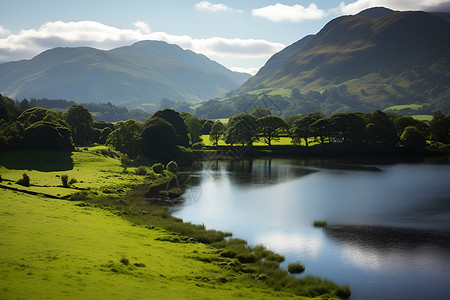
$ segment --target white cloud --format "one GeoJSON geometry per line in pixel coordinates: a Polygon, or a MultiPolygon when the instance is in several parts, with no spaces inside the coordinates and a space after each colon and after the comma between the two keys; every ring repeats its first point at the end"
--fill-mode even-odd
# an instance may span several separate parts
{"type": "Polygon", "coordinates": [[[230,11],[243,12],[239,10],[235,10],[223,4],[213,4],[207,1],[203,1],[198,3],[197,4],[196,2],[195,7],[197,10],[206,11],[216,12],[221,11],[230,11]]]}
{"type": "Polygon", "coordinates": [[[298,4],[291,6],[286,5],[278,3],[277,4],[264,7],[252,10],[252,16],[262,17],[270,20],[274,22],[290,21],[295,23],[300,22],[307,20],[315,20],[320,19],[326,16],[328,14],[323,10],[318,8],[316,4],[312,3],[307,7],[298,4]]]}
{"type": "Polygon", "coordinates": [[[255,75],[258,71],[260,69],[256,68],[251,68],[235,67],[231,67],[230,70],[235,72],[246,73],[253,75],[255,75]]]}
{"type": "Polygon", "coordinates": [[[420,1],[400,0],[358,0],[347,4],[345,2],[341,2],[338,8],[338,13],[349,14],[356,14],[363,10],[373,7],[384,7],[389,8],[395,10],[405,11],[416,10],[422,10],[433,11],[434,7],[438,8],[446,6],[448,7],[449,0],[424,0],[420,1]]]}
{"type": "Polygon", "coordinates": [[[9,31],[4,28],[4,27],[0,25],[0,34],[1,36],[8,35],[9,33],[9,31]]]}
{"type": "Polygon", "coordinates": [[[139,31],[144,34],[149,34],[151,31],[149,25],[144,22],[140,21],[138,21],[132,24],[135,25],[136,29],[137,27],[139,31]]]}
{"type": "Polygon", "coordinates": [[[121,29],[91,21],[69,22],[56,21],[47,23],[36,29],[23,30],[16,34],[10,34],[4,38],[0,38],[0,61],[8,61],[22,59],[29,59],[45,50],[56,47],[68,47],[87,46],[105,50],[134,43],[141,40],[159,40],[178,45],[184,49],[188,49],[208,56],[234,58],[267,58],[284,48],[285,45],[258,39],[231,39],[216,37],[201,39],[195,39],[186,35],[173,35],[162,32],[151,32],[149,27],[146,23],[139,21],[134,23],[135,29],[121,29]]]}

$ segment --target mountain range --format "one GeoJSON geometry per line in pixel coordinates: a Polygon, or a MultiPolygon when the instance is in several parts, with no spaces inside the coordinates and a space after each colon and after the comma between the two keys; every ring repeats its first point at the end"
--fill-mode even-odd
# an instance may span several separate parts
{"type": "Polygon", "coordinates": [[[323,92],[338,87],[343,87],[349,93],[359,98],[359,102],[372,104],[376,107],[385,107],[402,104],[427,104],[450,112],[450,25],[447,14],[437,14],[415,11],[401,12],[379,7],[363,11],[356,15],[338,17],[327,24],[315,35],[307,36],[272,56],[257,74],[236,90],[234,94],[257,93],[284,94],[286,90],[297,89],[302,93],[313,91],[323,92]]]}
{"type": "Polygon", "coordinates": [[[67,48],[56,48],[45,51],[30,60],[17,61],[0,64],[0,93],[6,96],[20,100],[24,98],[41,98],[73,100],[77,102],[109,102],[134,107],[144,104],[156,103],[163,98],[168,98],[173,101],[183,101],[196,102],[222,96],[229,91],[238,87],[249,78],[249,74],[233,72],[216,62],[203,55],[197,54],[189,50],[184,50],[178,46],[159,41],[142,41],[129,46],[122,47],[106,51],[87,47],[67,48]]]}

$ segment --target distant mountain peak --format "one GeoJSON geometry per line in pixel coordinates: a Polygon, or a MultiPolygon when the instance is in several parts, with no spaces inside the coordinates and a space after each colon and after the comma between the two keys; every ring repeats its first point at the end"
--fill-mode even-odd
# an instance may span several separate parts
{"type": "Polygon", "coordinates": [[[372,18],[380,18],[392,13],[396,11],[383,7],[371,7],[373,8],[366,9],[358,13],[357,15],[372,18]]]}
{"type": "Polygon", "coordinates": [[[66,48],[60,47],[45,51],[31,59],[18,62],[11,62],[0,64],[0,93],[16,99],[33,98],[66,99],[80,101],[104,102],[109,101],[115,104],[125,105],[132,107],[157,103],[163,98],[167,98],[177,102],[183,101],[196,102],[223,96],[229,91],[238,87],[252,76],[248,74],[233,72],[216,62],[211,60],[205,56],[162,41],[147,40],[134,43],[133,45],[121,47],[110,50],[101,50],[85,47],[66,48]]]}

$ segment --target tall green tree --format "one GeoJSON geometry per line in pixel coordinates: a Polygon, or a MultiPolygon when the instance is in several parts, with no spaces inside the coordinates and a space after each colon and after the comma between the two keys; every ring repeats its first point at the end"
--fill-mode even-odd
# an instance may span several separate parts
{"type": "Polygon", "coordinates": [[[430,122],[431,136],[432,140],[441,142],[446,144],[450,142],[450,115],[445,115],[439,110],[437,110],[433,112],[433,117],[431,123],[430,122]]]}
{"type": "Polygon", "coordinates": [[[174,126],[165,120],[161,118],[157,117],[150,117],[143,125],[143,129],[141,137],[142,139],[142,152],[146,157],[162,160],[172,160],[171,155],[176,151],[177,147],[177,135],[174,126]]]}
{"type": "Polygon", "coordinates": [[[225,128],[225,127],[220,121],[218,121],[214,123],[209,134],[210,136],[209,135],[210,142],[211,140],[216,147],[224,132],[225,128]]]}
{"type": "Polygon", "coordinates": [[[260,139],[270,147],[273,140],[279,140],[281,134],[287,134],[288,126],[284,120],[277,116],[271,115],[267,115],[257,119],[257,126],[258,138],[260,139]]]}
{"type": "Polygon", "coordinates": [[[330,117],[332,131],[333,131],[332,135],[337,139],[341,139],[345,143],[360,143],[364,141],[365,137],[366,120],[363,117],[356,113],[337,113],[330,117]]]}
{"type": "Polygon", "coordinates": [[[292,139],[293,143],[296,144],[300,145],[301,143],[302,138],[305,142],[306,147],[308,147],[308,139],[311,137],[315,137],[315,131],[313,127],[311,127],[311,123],[312,124],[321,118],[319,115],[315,114],[312,114],[305,116],[298,119],[294,121],[293,126],[292,124],[290,132],[292,139]]]}
{"type": "Polygon", "coordinates": [[[106,142],[107,144],[113,146],[117,150],[128,155],[133,158],[139,155],[141,151],[141,136],[143,129],[142,123],[134,120],[128,120],[119,122],[114,125],[114,130],[108,134],[106,142]]]}
{"type": "Polygon", "coordinates": [[[180,114],[180,113],[172,109],[165,109],[163,110],[158,111],[152,116],[154,117],[158,117],[163,119],[170,123],[174,127],[177,137],[177,144],[183,146],[188,147],[189,145],[189,141],[188,130],[186,124],[185,124],[183,119],[180,114]]]}
{"type": "Polygon", "coordinates": [[[85,106],[77,104],[73,104],[68,110],[65,115],[65,118],[71,130],[73,138],[75,144],[86,144],[90,142],[91,138],[91,134],[93,121],[92,116],[85,106]]]}
{"type": "Polygon", "coordinates": [[[240,143],[244,146],[245,145],[252,145],[257,129],[257,125],[256,118],[248,114],[242,113],[237,115],[230,118],[228,124],[225,134],[225,142],[232,145],[235,144],[240,143]]]}
{"type": "Polygon", "coordinates": [[[409,126],[407,127],[406,127],[400,138],[400,144],[405,147],[416,150],[420,150],[425,148],[426,144],[426,140],[422,133],[415,127],[413,126],[409,126]]]}
{"type": "Polygon", "coordinates": [[[366,126],[366,138],[368,143],[379,148],[383,149],[392,148],[396,146],[399,141],[399,137],[397,131],[393,122],[384,112],[378,110],[374,112],[367,115],[368,120],[368,124],[366,126]]]}
{"type": "Polygon", "coordinates": [[[188,130],[191,145],[195,144],[193,143],[201,142],[202,126],[200,120],[195,116],[190,116],[184,121],[188,130]]]}

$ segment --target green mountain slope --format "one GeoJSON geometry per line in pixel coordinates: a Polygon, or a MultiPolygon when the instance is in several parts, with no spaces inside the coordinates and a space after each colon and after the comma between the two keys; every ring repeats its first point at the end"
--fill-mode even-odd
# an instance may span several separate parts
{"type": "Polygon", "coordinates": [[[13,98],[60,98],[81,101],[104,102],[109,101],[113,103],[134,106],[141,104],[158,102],[162,98],[168,98],[177,101],[196,101],[208,99],[224,95],[228,91],[237,87],[251,76],[247,74],[233,72],[204,56],[188,50],[184,50],[177,46],[157,41],[142,41],[129,46],[106,51],[83,47],[77,48],[57,48],[46,51],[29,60],[0,64],[0,93],[13,98]]]}
{"type": "Polygon", "coordinates": [[[386,107],[391,105],[417,103],[424,104],[431,104],[435,107],[448,111],[450,107],[449,101],[450,93],[450,23],[441,15],[422,12],[396,12],[383,8],[373,8],[352,16],[343,16],[330,21],[323,29],[293,54],[284,50],[274,55],[271,60],[278,56],[283,56],[285,63],[276,69],[270,67],[269,63],[261,69],[259,73],[244,84],[237,92],[242,93],[264,89],[298,89],[303,93],[314,91],[322,92],[337,87],[344,87],[350,93],[358,97],[360,103],[370,104],[379,107],[386,107]]]}

